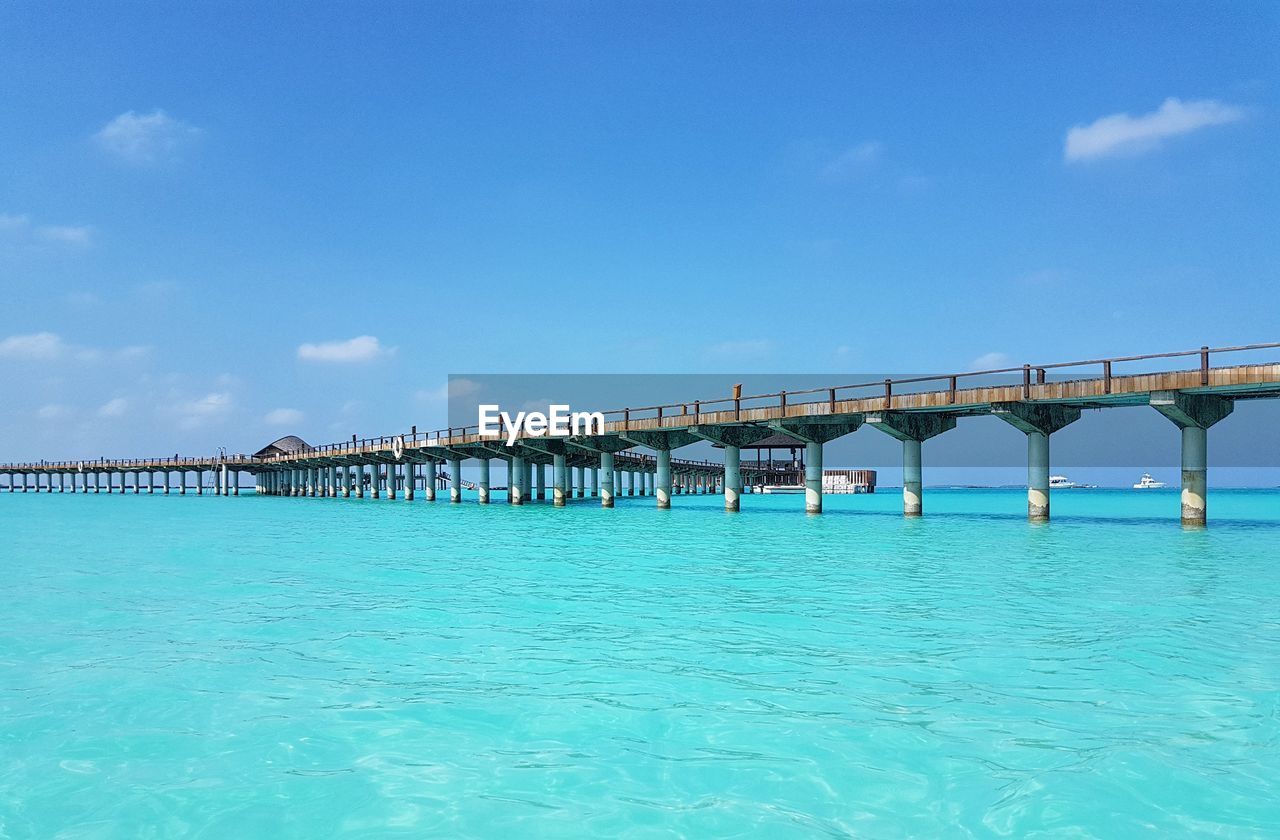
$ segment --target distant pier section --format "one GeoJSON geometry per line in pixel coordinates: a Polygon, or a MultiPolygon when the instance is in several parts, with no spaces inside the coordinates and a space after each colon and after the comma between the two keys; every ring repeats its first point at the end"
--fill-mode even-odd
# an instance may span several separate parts
{"type": "Polygon", "coordinates": [[[482,505],[492,501],[490,464],[497,459],[507,466],[506,502],[517,505],[549,499],[557,507],[589,496],[608,509],[618,496],[654,496],[657,508],[668,508],[680,494],[722,493],[726,510],[738,511],[745,488],[802,487],[807,513],[821,513],[823,493],[874,492],[875,475],[869,471],[823,469],[823,445],[867,426],[902,442],[903,515],[923,515],[922,452],[924,442],[954,428],[959,417],[988,416],[1012,425],[1027,436],[1027,517],[1039,521],[1050,517],[1050,438],[1089,409],[1147,405],[1181,429],[1181,520],[1189,526],[1205,525],[1208,429],[1232,412],[1236,400],[1280,398],[1280,363],[1228,364],[1233,354],[1280,348],[1279,342],[1017,367],[841,385],[820,389],[731,397],[603,412],[606,421],[598,433],[559,437],[517,436],[514,445],[471,427],[352,440],[315,447],[290,435],[249,456],[48,462],[0,465],[9,492],[193,492],[240,493],[239,475],[252,475],[259,495],[300,497],[374,497],[435,500],[438,489],[460,503],[463,489],[474,489],[482,505]],[[678,459],[672,453],[700,441],[724,450],[723,462],[678,459]],[[1116,370],[1159,360],[1179,369],[1136,373],[1116,370]],[[462,480],[463,462],[478,465],[477,481],[462,480]],[[992,385],[981,382],[996,376],[1016,382],[992,385]],[[774,459],[777,449],[789,451],[789,459],[774,459]]]}

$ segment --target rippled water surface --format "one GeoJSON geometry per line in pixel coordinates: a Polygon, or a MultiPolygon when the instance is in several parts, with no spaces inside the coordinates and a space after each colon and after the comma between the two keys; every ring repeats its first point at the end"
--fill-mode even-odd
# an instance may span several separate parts
{"type": "Polygon", "coordinates": [[[668,513],[637,497],[608,512],[587,499],[568,508],[328,499],[0,495],[0,837],[765,836],[1277,836],[1280,815],[1280,492],[1213,492],[1208,531],[1181,530],[1176,492],[1057,492],[1053,524],[1024,522],[1025,495],[1011,491],[929,491],[923,521],[902,520],[899,495],[828,498],[825,516],[805,517],[802,497],[746,497],[742,514],[726,516],[717,497],[678,497],[668,513]]]}

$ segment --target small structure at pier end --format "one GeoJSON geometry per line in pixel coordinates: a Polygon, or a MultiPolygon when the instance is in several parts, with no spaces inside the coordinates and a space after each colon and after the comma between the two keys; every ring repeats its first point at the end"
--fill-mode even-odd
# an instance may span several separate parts
{"type": "Polygon", "coordinates": [[[298,436],[288,435],[271,443],[254,453],[251,457],[255,460],[264,460],[280,456],[293,455],[305,452],[311,449],[310,445],[298,436]]]}

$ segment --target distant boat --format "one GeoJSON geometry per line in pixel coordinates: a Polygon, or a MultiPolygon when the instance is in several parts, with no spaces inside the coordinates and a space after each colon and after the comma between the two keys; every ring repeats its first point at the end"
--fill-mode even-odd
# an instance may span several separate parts
{"type": "Polygon", "coordinates": [[[1087,489],[1096,488],[1096,485],[1081,484],[1070,480],[1068,477],[1060,475],[1051,475],[1049,478],[1049,485],[1050,489],[1087,489]]]}
{"type": "Polygon", "coordinates": [[[1133,485],[1133,489],[1157,489],[1167,487],[1166,483],[1154,480],[1150,474],[1144,473],[1139,482],[1133,485]]]}

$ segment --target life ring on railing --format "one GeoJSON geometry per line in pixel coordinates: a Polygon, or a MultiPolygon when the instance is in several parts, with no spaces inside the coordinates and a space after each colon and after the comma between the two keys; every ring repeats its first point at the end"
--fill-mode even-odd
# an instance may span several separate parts
{"type": "Polygon", "coordinates": [[[397,460],[401,460],[404,453],[404,437],[401,435],[393,438],[392,443],[392,453],[397,460]]]}
{"type": "Polygon", "coordinates": [[[85,469],[85,465],[83,461],[82,461],[78,463],[78,468],[77,468],[79,473],[83,473],[85,469]]]}

